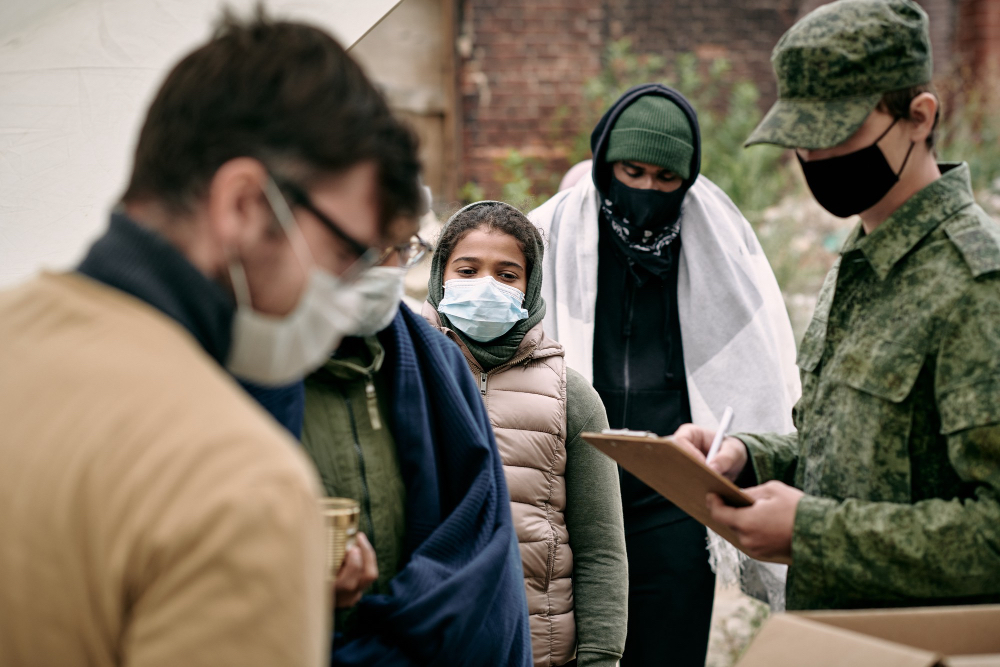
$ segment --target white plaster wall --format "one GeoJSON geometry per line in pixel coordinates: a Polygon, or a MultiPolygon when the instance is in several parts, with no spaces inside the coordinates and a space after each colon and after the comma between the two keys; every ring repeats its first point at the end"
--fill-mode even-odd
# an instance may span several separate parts
{"type": "MultiPolygon", "coordinates": [[[[0,287],[18,282],[44,268],[65,269],[75,264],[94,237],[104,229],[109,209],[124,188],[135,140],[145,109],[170,67],[191,48],[206,39],[223,3],[217,0],[0,0],[0,287]]],[[[310,21],[327,29],[346,45],[353,44],[381,20],[400,0],[271,0],[265,4],[272,14],[310,21]]],[[[243,13],[252,8],[256,0],[228,0],[225,4],[243,13]]]]}
{"type": "Polygon", "coordinates": [[[448,141],[446,117],[451,89],[450,41],[445,32],[445,13],[453,0],[406,0],[353,47],[352,53],[384,93],[392,109],[415,130],[420,139],[420,154],[423,182],[431,188],[436,199],[440,202],[447,189],[447,168],[455,169],[448,162],[450,146],[448,141]]]}

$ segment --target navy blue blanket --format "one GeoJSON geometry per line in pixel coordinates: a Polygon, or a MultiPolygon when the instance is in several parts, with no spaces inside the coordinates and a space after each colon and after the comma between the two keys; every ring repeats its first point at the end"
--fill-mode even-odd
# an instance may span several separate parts
{"type": "Polygon", "coordinates": [[[304,381],[300,380],[289,385],[274,387],[260,385],[242,380],[238,380],[242,387],[252,397],[298,440],[301,436],[303,426],[305,405],[305,386],[304,381]]]}
{"type": "Polygon", "coordinates": [[[365,596],[359,604],[355,635],[335,648],[332,665],[478,665],[527,667],[532,664],[531,642],[523,584],[522,565],[514,533],[503,469],[484,405],[459,348],[403,305],[392,325],[379,336],[386,349],[386,369],[392,381],[393,431],[407,494],[403,568],[391,582],[391,594],[365,596]]]}

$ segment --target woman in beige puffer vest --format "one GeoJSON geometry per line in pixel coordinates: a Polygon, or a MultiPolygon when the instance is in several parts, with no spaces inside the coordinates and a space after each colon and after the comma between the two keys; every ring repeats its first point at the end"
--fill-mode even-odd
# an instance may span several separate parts
{"type": "Polygon", "coordinates": [[[616,466],[580,438],[580,433],[607,428],[607,418],[598,394],[580,375],[565,366],[563,346],[545,335],[541,323],[545,306],[540,296],[542,242],[537,229],[515,208],[496,202],[480,202],[458,212],[444,228],[433,261],[425,318],[456,342],[462,349],[482,392],[502,457],[522,559],[535,666],[583,665],[612,667],[622,655],[627,623],[627,569],[618,478],[616,466]]]}

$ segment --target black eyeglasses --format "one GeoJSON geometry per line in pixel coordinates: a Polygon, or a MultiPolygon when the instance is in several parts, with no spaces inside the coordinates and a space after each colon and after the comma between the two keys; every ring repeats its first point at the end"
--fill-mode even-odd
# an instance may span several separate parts
{"type": "Polygon", "coordinates": [[[433,246],[415,234],[408,242],[388,249],[384,251],[382,259],[379,264],[384,263],[392,253],[398,253],[398,257],[399,265],[403,268],[408,269],[420,262],[425,256],[433,251],[433,246]]]}
{"type": "Polygon", "coordinates": [[[313,215],[338,238],[345,242],[358,259],[357,268],[350,273],[359,273],[365,269],[383,264],[394,254],[398,254],[399,266],[407,269],[416,264],[434,248],[416,234],[407,242],[384,249],[368,246],[358,241],[342,230],[340,225],[316,206],[301,187],[286,181],[278,181],[278,187],[291,197],[293,203],[307,210],[313,215]]]}

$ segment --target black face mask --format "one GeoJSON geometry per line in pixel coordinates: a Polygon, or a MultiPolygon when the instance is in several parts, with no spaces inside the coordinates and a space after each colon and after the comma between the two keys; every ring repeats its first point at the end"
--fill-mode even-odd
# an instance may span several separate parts
{"type": "Polygon", "coordinates": [[[898,118],[871,145],[851,153],[821,160],[805,161],[796,153],[808,185],[818,203],[835,216],[846,217],[860,213],[870,208],[880,201],[898,181],[915,145],[913,141],[898,172],[893,172],[877,143],[893,128],[898,118]]]}
{"type": "Polygon", "coordinates": [[[645,229],[663,228],[671,225],[677,220],[687,188],[683,186],[672,192],[664,192],[656,190],[635,189],[625,185],[612,175],[608,195],[616,210],[630,227],[645,229]]]}

